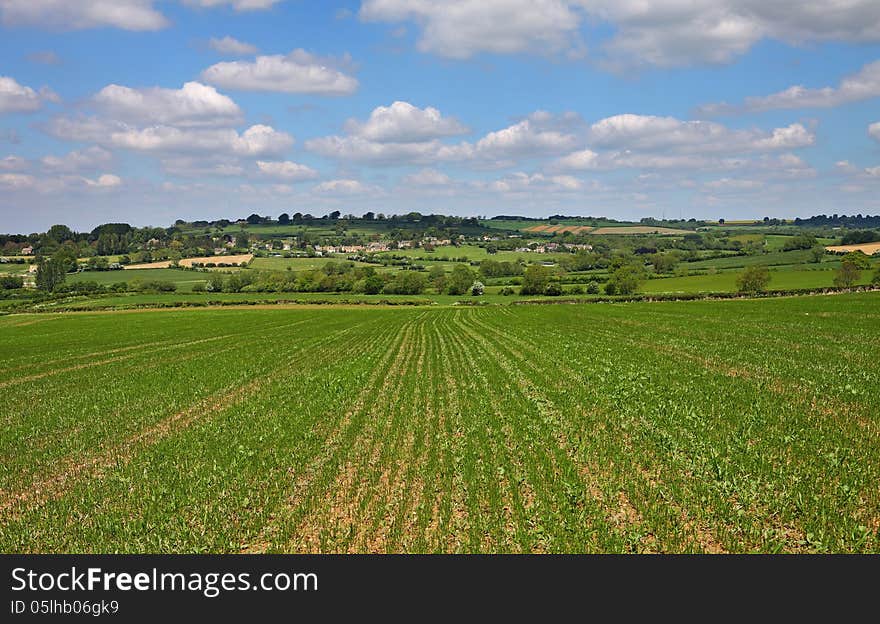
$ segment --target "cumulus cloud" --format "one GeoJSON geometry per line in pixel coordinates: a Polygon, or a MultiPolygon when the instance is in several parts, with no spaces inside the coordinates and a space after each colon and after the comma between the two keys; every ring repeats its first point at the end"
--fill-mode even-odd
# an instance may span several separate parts
{"type": "Polygon", "coordinates": [[[72,151],[65,155],[60,157],[51,155],[44,157],[40,161],[44,168],[51,171],[68,172],[72,172],[92,170],[106,166],[112,159],[112,155],[109,151],[97,146],[92,147],[79,151],[72,151]]]}
{"type": "Polygon", "coordinates": [[[406,176],[401,181],[403,185],[410,186],[426,187],[447,186],[453,183],[449,176],[434,169],[424,169],[420,171],[406,176]]]}
{"type": "Polygon", "coordinates": [[[564,175],[549,176],[542,173],[529,174],[522,172],[516,172],[490,182],[479,181],[472,184],[473,188],[509,195],[532,193],[568,193],[582,191],[585,187],[584,182],[572,176],[564,175]]]}
{"type": "Polygon", "coordinates": [[[859,101],[880,97],[880,60],[866,65],[856,74],[843,78],[837,87],[808,88],[802,85],[796,85],[768,96],[748,97],[742,105],[729,105],[725,103],[711,104],[698,108],[698,114],[715,115],[748,112],[760,112],[779,109],[828,108],[859,101]]]}
{"type": "Polygon", "coordinates": [[[337,179],[325,181],[313,187],[313,192],[324,195],[371,195],[381,193],[381,189],[375,186],[365,184],[357,180],[351,179],[337,179]]]}
{"type": "Polygon", "coordinates": [[[559,159],[553,163],[553,167],[560,170],[569,171],[584,171],[594,169],[599,165],[599,154],[589,149],[585,149],[571,153],[559,159]]]}
{"type": "Polygon", "coordinates": [[[104,27],[112,27],[134,31],[152,31],[161,29],[167,26],[169,22],[154,6],[154,0],[50,0],[0,0],[0,21],[9,26],[28,26],[67,30],[74,30],[104,27]]]}
{"type": "Polygon", "coordinates": [[[178,177],[197,178],[208,176],[225,177],[242,175],[246,170],[235,156],[202,156],[178,156],[164,157],[161,161],[162,168],[165,172],[178,177]]]}
{"type": "Polygon", "coordinates": [[[520,159],[553,154],[560,154],[575,148],[578,137],[555,127],[570,122],[565,117],[559,118],[548,113],[540,112],[501,130],[489,133],[474,143],[447,144],[432,136],[465,130],[457,123],[443,123],[442,115],[433,109],[414,109],[405,116],[406,123],[388,123],[389,119],[400,120],[389,111],[393,106],[375,109],[369,121],[363,124],[351,121],[347,125],[349,135],[323,137],[306,141],[306,148],[327,157],[378,164],[457,162],[474,161],[484,164],[505,165],[520,159]]]}
{"type": "Polygon", "coordinates": [[[761,39],[773,39],[795,44],[826,41],[880,42],[880,5],[874,0],[851,0],[830,2],[822,0],[659,0],[648,2],[641,0],[459,0],[454,3],[435,3],[422,0],[363,0],[360,11],[361,20],[393,23],[414,22],[422,28],[418,46],[420,50],[450,58],[465,59],[482,52],[506,54],[533,51],[582,55],[581,35],[586,32],[599,39],[605,65],[614,68],[643,65],[667,67],[700,63],[726,63],[746,52],[761,39]]]}
{"type": "Polygon", "coordinates": [[[7,113],[21,113],[33,112],[41,109],[45,101],[56,102],[60,101],[57,95],[49,89],[43,86],[38,92],[30,87],[19,84],[16,80],[10,77],[0,76],[0,114],[7,113]]]}
{"type": "Polygon", "coordinates": [[[868,135],[879,141],[880,141],[880,122],[875,122],[868,127],[868,135]]]}
{"type": "Polygon", "coordinates": [[[621,114],[598,121],[591,126],[589,135],[591,146],[615,148],[636,151],[653,151],[660,150],[697,153],[735,153],[781,149],[790,149],[809,146],[815,142],[815,136],[802,125],[797,123],[786,127],[773,129],[770,133],[760,130],[734,130],[717,123],[704,121],[682,121],[675,118],[626,114],[621,114]]]}
{"type": "Polygon", "coordinates": [[[284,0],[184,0],[184,4],[197,7],[210,8],[221,6],[230,6],[235,10],[241,12],[245,11],[264,10],[271,8],[284,0]]]}
{"type": "Polygon", "coordinates": [[[158,126],[139,129],[129,129],[113,132],[110,136],[110,143],[117,147],[138,151],[151,152],[220,152],[247,157],[279,155],[293,144],[292,136],[264,125],[254,125],[240,134],[234,129],[200,130],[189,130],[166,126],[158,126]]]}
{"type": "Polygon", "coordinates": [[[314,55],[298,48],[287,55],[258,56],[254,61],[231,61],[218,63],[204,70],[201,75],[205,82],[227,89],[243,91],[276,92],[340,96],[353,94],[358,89],[358,81],[337,66],[348,64],[348,59],[337,60],[314,55]]]}
{"type": "Polygon", "coordinates": [[[454,3],[439,3],[420,0],[364,0],[359,13],[362,20],[387,22],[414,21],[422,26],[422,35],[417,46],[420,50],[449,58],[466,59],[481,51],[504,54],[528,51],[557,52],[575,46],[580,17],[568,2],[560,0],[460,0],[454,3]]]}
{"type": "Polygon", "coordinates": [[[249,56],[257,53],[258,48],[251,44],[240,41],[230,36],[226,36],[222,38],[211,38],[207,44],[210,48],[222,54],[237,56],[249,56]]]}
{"type": "Polygon", "coordinates": [[[243,119],[242,111],[235,102],[212,87],[196,82],[186,82],[181,89],[171,89],[156,87],[137,89],[112,84],[104,88],[93,97],[94,104],[113,119],[134,124],[163,124],[183,126],[212,126],[235,125],[243,119]]]}
{"type": "Polygon", "coordinates": [[[36,180],[32,175],[17,173],[0,173],[0,189],[11,191],[23,190],[32,188],[36,186],[36,180]]]}
{"type": "Polygon", "coordinates": [[[418,142],[448,136],[464,134],[470,131],[455,118],[444,118],[437,108],[428,107],[421,109],[407,102],[395,101],[389,107],[381,106],[374,109],[366,122],[362,123],[352,119],[346,123],[346,130],[351,134],[370,141],[407,143],[418,142]]]}
{"type": "Polygon", "coordinates": [[[28,161],[20,156],[10,155],[0,159],[0,171],[22,171],[28,168],[28,161]]]}
{"type": "Polygon", "coordinates": [[[308,166],[288,161],[257,161],[257,166],[260,172],[266,176],[289,181],[299,181],[313,179],[318,177],[318,172],[308,166]]]}
{"type": "Polygon", "coordinates": [[[107,147],[152,153],[186,153],[221,154],[245,157],[260,157],[280,155],[294,143],[293,136],[265,125],[255,125],[240,133],[231,128],[184,128],[160,125],[141,128],[116,121],[103,120],[95,117],[76,118],[58,117],[48,125],[49,132],[59,138],[78,141],[91,141],[107,147]]]}
{"type": "Polygon", "coordinates": [[[103,174],[96,179],[82,178],[83,182],[88,186],[99,188],[111,188],[120,186],[122,183],[122,179],[116,175],[110,174],[103,174]]]}

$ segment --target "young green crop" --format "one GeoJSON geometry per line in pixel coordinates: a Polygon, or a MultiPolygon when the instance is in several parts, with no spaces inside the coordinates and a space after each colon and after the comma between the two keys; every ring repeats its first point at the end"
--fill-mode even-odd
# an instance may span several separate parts
{"type": "Polygon", "coordinates": [[[18,552],[880,552],[880,373],[874,355],[880,344],[877,293],[836,296],[701,302],[471,308],[402,307],[225,309],[26,315],[0,317],[0,519],[0,551],[18,552]]]}

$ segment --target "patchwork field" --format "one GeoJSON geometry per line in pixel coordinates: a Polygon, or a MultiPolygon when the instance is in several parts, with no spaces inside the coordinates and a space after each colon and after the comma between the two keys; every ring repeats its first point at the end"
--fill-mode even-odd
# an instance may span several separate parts
{"type": "Polygon", "coordinates": [[[825,247],[828,252],[844,254],[856,251],[860,251],[866,255],[870,256],[871,255],[880,253],[880,242],[870,243],[849,245],[831,246],[825,247]]]}
{"type": "Polygon", "coordinates": [[[630,226],[626,227],[604,227],[593,230],[590,234],[599,235],[635,235],[650,234],[673,235],[683,235],[689,232],[686,230],[680,230],[671,228],[647,226],[630,226]]]}
{"type": "Polygon", "coordinates": [[[222,309],[0,316],[0,552],[880,552],[880,375],[875,354],[880,346],[880,295],[868,294],[712,302],[490,307],[222,309]]]}

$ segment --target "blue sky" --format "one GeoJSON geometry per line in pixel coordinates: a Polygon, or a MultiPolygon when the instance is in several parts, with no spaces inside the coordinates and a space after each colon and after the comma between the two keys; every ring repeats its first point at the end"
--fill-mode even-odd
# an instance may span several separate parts
{"type": "Polygon", "coordinates": [[[299,0],[0,0],[0,232],[32,232],[60,222],[82,230],[106,221],[165,226],[176,220],[290,213],[437,212],[466,215],[519,214],[539,217],[559,213],[619,217],[756,218],[880,212],[880,4],[874,0],[659,0],[647,4],[638,0],[370,0],[334,3],[299,0]]]}

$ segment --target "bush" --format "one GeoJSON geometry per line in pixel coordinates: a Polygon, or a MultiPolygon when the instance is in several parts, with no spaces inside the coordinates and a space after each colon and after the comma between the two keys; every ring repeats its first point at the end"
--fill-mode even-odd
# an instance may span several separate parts
{"type": "Polygon", "coordinates": [[[548,296],[560,296],[562,293],[562,288],[558,282],[551,282],[545,287],[544,294],[548,296]]]}
{"type": "Polygon", "coordinates": [[[738,291],[742,293],[755,293],[763,291],[767,288],[771,278],[769,269],[765,266],[750,266],[743,270],[737,278],[736,281],[738,291]]]}
{"type": "Polygon", "coordinates": [[[617,269],[611,276],[606,284],[606,294],[611,294],[630,295],[635,293],[638,289],[641,282],[644,277],[644,271],[643,267],[633,264],[626,264],[617,269]],[[609,286],[613,292],[609,292],[609,286]]]}
{"type": "Polygon", "coordinates": [[[600,290],[599,283],[592,281],[587,284],[586,289],[586,294],[590,294],[592,295],[599,294],[600,290]]]}
{"type": "Polygon", "coordinates": [[[412,295],[422,294],[427,285],[427,279],[425,275],[411,271],[400,271],[391,282],[385,285],[383,293],[389,294],[412,295]]]}
{"type": "Polygon", "coordinates": [[[9,290],[23,288],[24,282],[23,278],[19,276],[13,276],[10,275],[6,276],[0,276],[0,289],[5,290],[9,290]]]}
{"type": "Polygon", "coordinates": [[[551,276],[551,272],[548,268],[541,265],[531,265],[525,270],[522,281],[521,294],[528,295],[536,295],[545,294],[545,292],[551,276]]]}
{"type": "Polygon", "coordinates": [[[853,286],[861,277],[861,272],[859,267],[853,262],[846,260],[845,259],[841,266],[841,267],[835,275],[834,280],[834,285],[839,288],[848,288],[853,286]]]}
{"type": "Polygon", "coordinates": [[[470,290],[475,281],[476,275],[470,268],[462,265],[456,265],[446,281],[447,293],[451,295],[462,295],[470,290]]]}
{"type": "Polygon", "coordinates": [[[371,275],[364,280],[364,293],[371,295],[379,294],[382,290],[384,286],[384,280],[378,275],[371,275]]]}
{"type": "MultiPolygon", "coordinates": [[[[515,294],[515,290],[508,286],[506,286],[501,289],[500,294],[503,296],[510,296],[515,294]]],[[[880,271],[878,271],[878,277],[880,277],[880,271]]]]}
{"type": "Polygon", "coordinates": [[[141,292],[155,293],[166,292],[174,292],[178,289],[175,283],[168,281],[150,280],[148,281],[136,281],[131,284],[132,289],[141,292]]]}
{"type": "Polygon", "coordinates": [[[475,281],[471,287],[471,296],[483,296],[485,288],[483,283],[479,282],[480,281],[475,281]]]}

